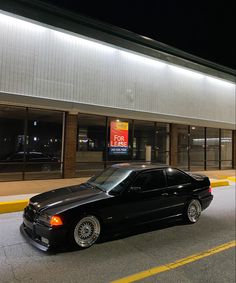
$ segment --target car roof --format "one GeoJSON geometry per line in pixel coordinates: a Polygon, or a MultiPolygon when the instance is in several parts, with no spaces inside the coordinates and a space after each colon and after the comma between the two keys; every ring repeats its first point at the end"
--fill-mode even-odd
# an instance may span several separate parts
{"type": "Polygon", "coordinates": [[[170,166],[162,164],[158,164],[144,163],[146,162],[140,163],[131,162],[129,163],[123,163],[113,164],[112,167],[119,168],[126,168],[134,171],[138,171],[152,169],[161,169],[170,168],[170,166]]]}

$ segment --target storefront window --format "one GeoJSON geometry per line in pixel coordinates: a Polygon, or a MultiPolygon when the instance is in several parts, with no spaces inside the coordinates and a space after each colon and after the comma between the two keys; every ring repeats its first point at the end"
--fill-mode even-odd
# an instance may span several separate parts
{"type": "Polygon", "coordinates": [[[80,114],[78,121],[77,165],[77,176],[89,176],[96,173],[104,168],[109,166],[115,163],[135,161],[144,161],[146,158],[146,146],[151,146],[152,162],[167,164],[169,163],[169,124],[142,121],[113,117],[107,117],[91,115],[80,114]]]}
{"type": "Polygon", "coordinates": [[[155,138],[154,157],[154,162],[156,162],[162,164],[169,164],[169,124],[160,123],[156,123],[155,126],[155,138]]]}
{"type": "Polygon", "coordinates": [[[206,158],[207,156],[206,163],[207,169],[219,169],[219,129],[213,128],[207,128],[206,131],[206,158]]]}
{"type": "MultiPolygon", "coordinates": [[[[232,169],[232,130],[210,128],[173,124],[171,126],[171,141],[170,137],[170,124],[145,121],[85,114],[78,114],[78,123],[76,161],[77,165],[76,170],[78,177],[88,177],[115,163],[137,161],[146,161],[146,146],[151,146],[151,159],[153,163],[164,164],[169,164],[169,150],[171,142],[171,164],[180,168],[195,171],[204,170],[204,165],[209,170],[219,169],[220,165],[222,169],[232,169]]],[[[0,181],[30,179],[61,178],[63,165],[63,112],[44,110],[22,107],[0,106],[0,181]]]]}
{"type": "Polygon", "coordinates": [[[24,156],[25,140],[24,131],[25,117],[26,115],[25,108],[6,106],[0,106],[0,181],[18,180],[22,179],[23,164],[24,156]]]}
{"type": "Polygon", "coordinates": [[[232,131],[230,130],[221,130],[221,168],[224,169],[231,169],[232,167],[232,131]]]}
{"type": "Polygon", "coordinates": [[[146,145],[147,145],[151,146],[152,154],[152,160],[154,160],[154,156],[155,134],[155,123],[153,122],[143,121],[139,121],[135,120],[134,123],[134,127],[133,148],[133,159],[136,160],[145,160],[146,158],[146,145]]]}
{"type": "Polygon", "coordinates": [[[62,178],[62,132],[63,116],[62,112],[35,109],[20,107],[0,106],[0,181],[9,180],[36,179],[41,179],[62,178]]]}
{"type": "Polygon", "coordinates": [[[25,179],[55,178],[61,177],[62,166],[61,163],[63,159],[62,154],[62,128],[63,116],[61,112],[44,110],[34,109],[30,108],[28,111],[27,131],[26,142],[27,140],[26,153],[25,151],[27,165],[26,170],[25,179]]]}
{"type": "Polygon", "coordinates": [[[188,126],[183,125],[179,125],[178,130],[178,146],[177,150],[178,164],[179,167],[184,169],[188,169],[188,126]]]}
{"type": "Polygon", "coordinates": [[[204,170],[204,164],[205,152],[204,154],[205,148],[205,131],[204,127],[200,127],[192,126],[190,128],[190,169],[194,171],[200,170],[204,170]]]}
{"type": "Polygon", "coordinates": [[[76,160],[77,164],[76,168],[77,176],[82,177],[90,176],[95,174],[104,168],[104,162],[106,159],[105,154],[106,156],[106,117],[102,116],[91,115],[83,114],[79,114],[78,119],[78,126],[77,145],[76,160]]]}

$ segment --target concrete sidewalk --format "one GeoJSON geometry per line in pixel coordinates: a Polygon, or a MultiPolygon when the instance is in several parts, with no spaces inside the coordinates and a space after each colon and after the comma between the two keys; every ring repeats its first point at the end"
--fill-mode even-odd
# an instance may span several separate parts
{"type": "MultiPolygon", "coordinates": [[[[56,189],[61,187],[75,185],[87,181],[88,178],[74,178],[70,179],[60,179],[44,180],[22,181],[4,182],[0,182],[0,213],[13,212],[22,210],[27,205],[28,199],[35,195],[49,190],[56,189]]],[[[232,182],[235,182],[235,170],[226,170],[222,171],[207,171],[195,172],[197,173],[201,173],[206,175],[210,178],[212,187],[227,186],[232,182]]]]}
{"type": "Polygon", "coordinates": [[[230,170],[222,170],[206,171],[199,171],[195,173],[198,173],[203,174],[207,176],[211,179],[226,179],[230,177],[234,177],[235,179],[236,171],[236,170],[232,170],[234,169],[230,170]]]}
{"type": "Polygon", "coordinates": [[[5,196],[9,196],[31,194],[35,194],[62,187],[67,186],[79,184],[88,180],[88,178],[73,178],[69,179],[60,179],[40,180],[22,181],[0,182],[0,197],[5,196]]]}

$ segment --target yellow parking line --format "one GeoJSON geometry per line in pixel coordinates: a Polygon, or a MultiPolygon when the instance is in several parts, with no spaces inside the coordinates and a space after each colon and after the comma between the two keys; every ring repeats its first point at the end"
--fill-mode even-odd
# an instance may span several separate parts
{"type": "Polygon", "coordinates": [[[236,246],[236,241],[232,241],[222,245],[214,247],[214,248],[190,256],[165,265],[163,265],[146,270],[120,279],[110,282],[113,283],[125,283],[134,282],[154,275],[167,271],[169,271],[176,268],[184,265],[201,259],[207,257],[225,250],[236,246]]]}

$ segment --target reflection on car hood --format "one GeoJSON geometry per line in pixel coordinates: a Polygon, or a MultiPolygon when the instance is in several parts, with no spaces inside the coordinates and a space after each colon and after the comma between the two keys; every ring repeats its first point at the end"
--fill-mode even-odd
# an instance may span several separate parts
{"type": "Polygon", "coordinates": [[[39,211],[43,210],[47,208],[53,208],[72,203],[76,203],[83,200],[84,201],[89,201],[89,199],[93,199],[97,196],[101,194],[106,194],[100,190],[96,188],[92,187],[85,183],[85,184],[78,185],[66,187],[54,190],[49,191],[35,196],[30,199],[30,204],[33,205],[36,210],[39,211]]]}

